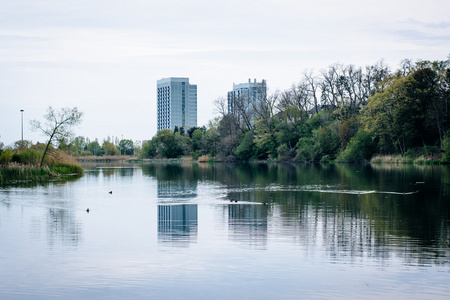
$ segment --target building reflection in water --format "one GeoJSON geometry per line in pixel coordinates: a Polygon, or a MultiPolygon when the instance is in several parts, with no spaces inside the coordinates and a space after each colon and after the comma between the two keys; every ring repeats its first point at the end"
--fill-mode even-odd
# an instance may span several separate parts
{"type": "Polygon", "coordinates": [[[267,221],[268,210],[267,206],[256,204],[230,204],[228,207],[228,221],[230,238],[240,243],[247,243],[251,248],[260,249],[266,249],[267,241],[268,219],[267,221]]]}
{"type": "Polygon", "coordinates": [[[197,197],[197,183],[189,181],[161,181],[159,180],[157,184],[157,193],[159,200],[164,202],[167,198],[171,203],[173,199],[184,200],[197,197]]]}
{"type": "Polygon", "coordinates": [[[189,244],[197,241],[198,221],[198,209],[196,204],[183,204],[179,205],[158,205],[158,241],[162,243],[167,243],[172,246],[187,247],[189,244]]]}

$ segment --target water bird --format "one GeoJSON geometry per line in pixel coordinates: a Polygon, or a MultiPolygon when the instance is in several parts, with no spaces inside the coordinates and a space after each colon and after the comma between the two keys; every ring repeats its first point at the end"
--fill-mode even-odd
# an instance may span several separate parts
{"type": "Polygon", "coordinates": [[[89,213],[90,211],[89,207],[88,209],[87,207],[86,212],[89,213]]]}
{"type": "Polygon", "coordinates": [[[109,194],[112,194],[112,191],[109,191],[109,194]]]}

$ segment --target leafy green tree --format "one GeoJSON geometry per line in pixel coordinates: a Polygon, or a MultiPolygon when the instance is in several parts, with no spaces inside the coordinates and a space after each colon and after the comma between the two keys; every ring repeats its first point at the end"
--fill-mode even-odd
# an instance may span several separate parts
{"type": "Polygon", "coordinates": [[[0,163],[1,165],[5,165],[9,164],[12,160],[13,155],[13,151],[11,149],[7,148],[8,149],[3,150],[1,154],[0,155],[0,163]]]}
{"type": "Polygon", "coordinates": [[[432,142],[432,135],[426,128],[427,119],[433,102],[437,97],[436,90],[436,77],[432,70],[428,69],[421,69],[413,72],[407,78],[399,75],[392,76],[385,84],[385,88],[369,98],[368,103],[364,110],[364,115],[363,120],[366,130],[371,133],[378,139],[380,149],[384,152],[390,153],[395,146],[401,154],[405,153],[409,148],[423,145],[432,142]]]}
{"type": "Polygon", "coordinates": [[[278,160],[291,160],[293,157],[295,153],[292,148],[291,150],[286,144],[282,144],[277,148],[278,160]]]}
{"type": "Polygon", "coordinates": [[[157,136],[158,149],[158,153],[167,158],[176,158],[183,155],[187,153],[189,146],[189,138],[181,136],[179,133],[173,133],[168,129],[165,129],[158,131],[157,136]]]}
{"type": "Polygon", "coordinates": [[[295,127],[296,128],[292,123],[279,122],[276,128],[276,137],[277,141],[280,146],[284,144],[287,146],[290,151],[294,150],[295,146],[300,138],[305,134],[305,124],[299,124],[299,125],[296,131],[295,127]]]}
{"type": "Polygon", "coordinates": [[[187,131],[188,136],[192,139],[193,132],[197,130],[197,129],[202,131],[204,133],[206,132],[206,128],[205,126],[199,127],[193,126],[195,127],[190,127],[187,131]]]}
{"type": "Polygon", "coordinates": [[[253,139],[253,135],[251,131],[250,131],[245,134],[243,139],[239,145],[236,150],[236,154],[238,158],[242,160],[247,161],[253,156],[254,146],[253,139]]]}
{"type": "Polygon", "coordinates": [[[84,137],[80,136],[78,136],[73,139],[70,144],[70,148],[75,155],[80,155],[82,151],[85,151],[86,141],[84,137]]]}
{"type": "Polygon", "coordinates": [[[388,86],[382,91],[377,93],[370,98],[364,112],[364,122],[366,130],[376,136],[380,143],[380,148],[383,152],[387,153],[391,152],[393,147],[397,147],[400,153],[406,152],[411,143],[417,136],[416,121],[422,114],[420,110],[420,104],[412,95],[413,84],[411,79],[399,76],[390,77],[390,82],[386,84],[388,86]]]}
{"type": "Polygon", "coordinates": [[[157,154],[157,149],[158,145],[157,141],[157,137],[156,136],[152,138],[152,140],[147,141],[142,144],[142,149],[141,154],[140,156],[144,158],[154,158],[157,154]]]}
{"type": "Polygon", "coordinates": [[[114,144],[110,142],[106,141],[104,141],[102,147],[105,155],[112,155],[110,156],[119,155],[120,153],[120,152],[114,144]]]}
{"type": "Polygon", "coordinates": [[[338,136],[337,132],[333,130],[329,127],[321,127],[320,131],[316,131],[316,135],[315,137],[318,142],[319,149],[319,153],[320,157],[326,156],[330,157],[330,159],[334,160],[339,150],[340,142],[339,136],[338,136]]]}
{"type": "Polygon", "coordinates": [[[95,139],[95,140],[87,144],[87,151],[91,153],[96,156],[101,156],[99,155],[104,154],[104,152],[102,152],[102,148],[99,143],[97,139],[95,139]]]}
{"type": "Polygon", "coordinates": [[[214,157],[217,155],[218,149],[220,142],[220,135],[218,129],[215,127],[213,127],[208,129],[204,135],[203,139],[204,143],[204,147],[207,153],[209,153],[214,157]]]}
{"type": "Polygon", "coordinates": [[[326,156],[328,160],[334,160],[337,154],[339,149],[340,141],[338,134],[333,130],[329,127],[323,126],[323,127],[313,130],[313,135],[310,137],[301,138],[297,144],[297,154],[296,156],[297,160],[308,162],[316,162],[321,161],[324,156],[326,156]]]}
{"type": "Polygon", "coordinates": [[[441,161],[444,163],[450,163],[450,135],[443,140],[443,152],[441,161]]]}
{"type": "Polygon", "coordinates": [[[203,131],[199,129],[195,129],[192,133],[191,135],[192,141],[192,150],[195,151],[201,150],[203,147],[203,137],[204,133],[203,131]]]}
{"type": "Polygon", "coordinates": [[[299,140],[296,146],[297,150],[297,153],[296,158],[298,161],[307,162],[311,162],[318,161],[319,155],[319,150],[317,145],[312,137],[304,137],[300,139],[299,140]]]}
{"type": "Polygon", "coordinates": [[[341,152],[338,156],[336,160],[339,162],[365,162],[369,160],[373,156],[376,151],[376,145],[371,134],[361,128],[356,134],[349,142],[345,150],[341,152]]]}
{"type": "Polygon", "coordinates": [[[341,143],[341,149],[345,149],[346,148],[348,143],[351,139],[357,132],[361,126],[357,120],[356,116],[352,116],[348,119],[342,121],[339,127],[339,135],[341,143]]]}
{"type": "Polygon", "coordinates": [[[133,155],[134,153],[134,148],[133,141],[128,139],[122,139],[119,143],[119,150],[120,154],[125,155],[133,155]]]}
{"type": "Polygon", "coordinates": [[[29,148],[19,152],[18,154],[20,158],[20,161],[22,164],[37,165],[39,164],[41,153],[33,149],[29,148]]]}
{"type": "Polygon", "coordinates": [[[272,125],[267,126],[269,122],[265,122],[262,120],[257,120],[255,126],[255,136],[254,140],[255,144],[255,149],[257,153],[257,157],[264,159],[268,157],[268,156],[275,157],[277,156],[277,149],[278,145],[276,137],[275,127],[271,124],[272,125]]]}

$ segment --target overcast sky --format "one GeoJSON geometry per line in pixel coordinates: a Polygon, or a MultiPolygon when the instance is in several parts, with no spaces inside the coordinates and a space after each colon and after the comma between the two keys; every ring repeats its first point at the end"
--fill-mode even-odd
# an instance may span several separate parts
{"type": "Polygon", "coordinates": [[[384,0],[380,1],[344,0],[251,0],[229,1],[199,0],[184,1],[172,0],[159,1],[147,0],[75,0],[0,0],[0,139],[6,146],[21,139],[21,120],[20,109],[24,110],[24,139],[43,142],[45,138],[31,131],[28,121],[35,119],[42,120],[47,108],[76,107],[85,114],[80,127],[75,129],[76,134],[101,141],[108,136],[137,140],[150,139],[156,132],[156,80],[167,77],[190,77],[190,82],[198,85],[198,126],[206,125],[214,116],[214,100],[225,96],[235,83],[247,82],[249,78],[267,81],[269,92],[286,89],[300,80],[303,72],[309,70],[319,71],[334,63],[353,64],[357,66],[373,65],[381,59],[394,70],[402,59],[446,60],[450,52],[450,0],[384,0]]]}

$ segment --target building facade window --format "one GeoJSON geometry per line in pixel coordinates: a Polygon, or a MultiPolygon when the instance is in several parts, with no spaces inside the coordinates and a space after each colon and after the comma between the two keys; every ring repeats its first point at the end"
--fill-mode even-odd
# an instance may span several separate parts
{"type": "Polygon", "coordinates": [[[157,81],[157,131],[167,128],[172,130],[176,127],[181,128],[182,127],[186,129],[197,126],[197,85],[191,84],[189,82],[189,78],[180,78],[173,77],[169,78],[165,78],[157,81]]]}

